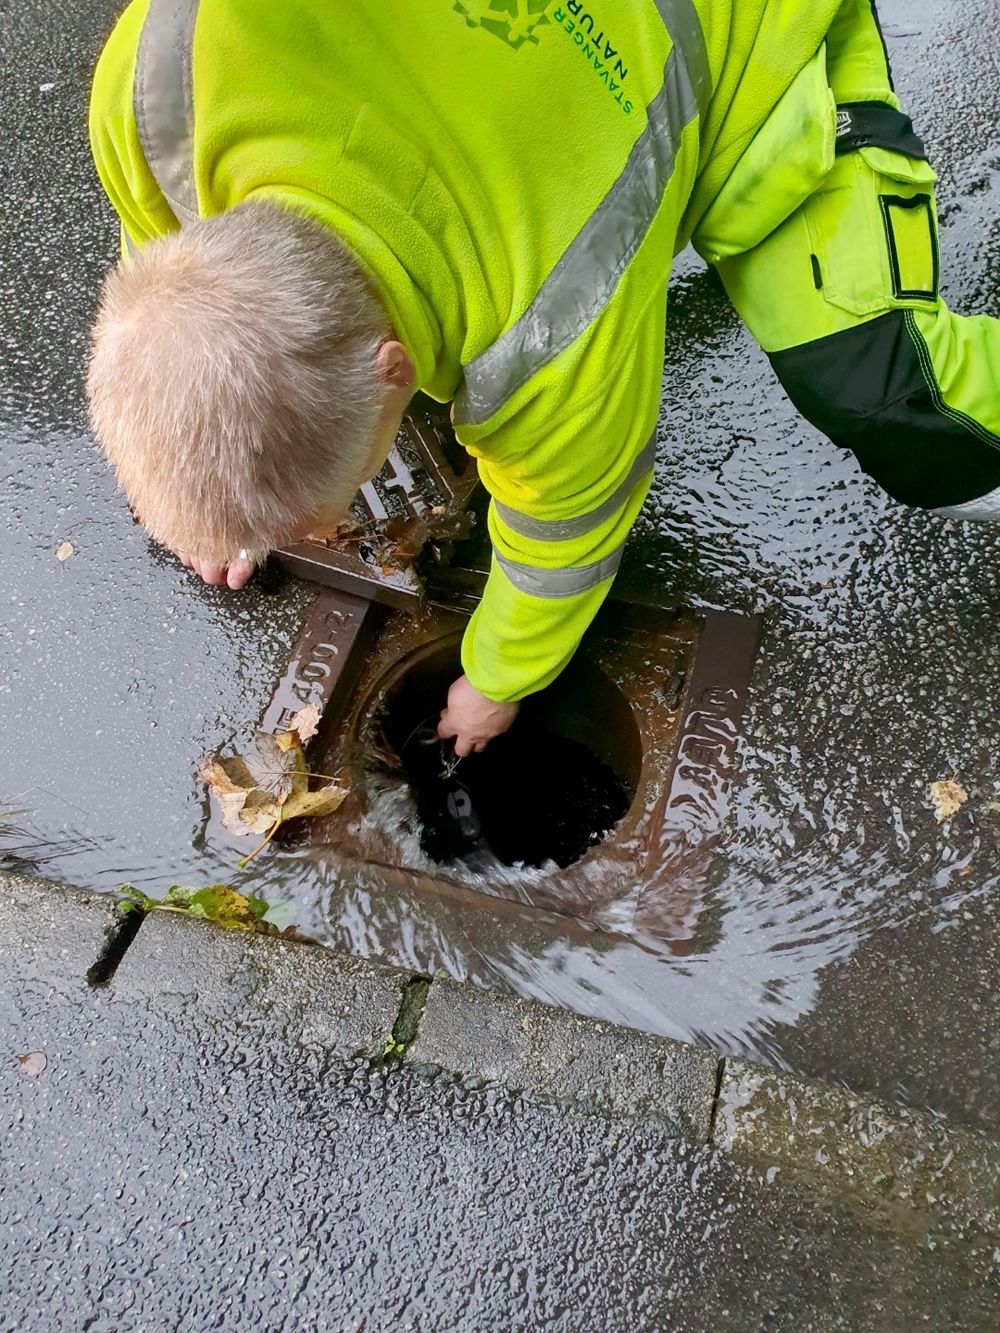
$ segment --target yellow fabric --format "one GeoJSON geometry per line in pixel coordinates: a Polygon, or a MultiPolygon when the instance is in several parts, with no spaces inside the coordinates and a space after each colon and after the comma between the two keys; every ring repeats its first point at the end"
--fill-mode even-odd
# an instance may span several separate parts
{"type": "MultiPolygon", "coordinates": [[[[774,353],[854,328],[858,323],[897,308],[927,309],[935,300],[895,296],[881,197],[933,196],[936,174],[927,162],[874,146],[841,155],[803,205],[750,252],[732,255],[717,266],[734,307],[765,351],[774,353]]],[[[868,0],[845,0],[828,34],[826,44],[826,81],[838,103],[877,101],[898,109],[898,100],[891,91],[883,44],[868,0]]],[[[902,222],[900,258],[908,273],[915,268],[928,292],[933,288],[934,252],[927,214],[922,208],[902,222]]]]}
{"type": "Polygon", "coordinates": [[[711,265],[755,247],[783,222],[817,189],[833,166],[835,154],[836,104],[827,81],[825,43],[793,82],[746,150],[691,238],[698,253],[711,265]]]}
{"type": "MultiPolygon", "coordinates": [[[[417,367],[421,388],[445,402],[461,384],[462,369],[516,322],[620,174],[646,124],[645,108],[660,90],[671,41],[654,0],[604,3],[603,51],[593,52],[594,15],[582,3],[497,5],[466,0],[382,0],[377,4],[201,0],[193,50],[195,176],[200,213],[209,216],[250,198],[268,198],[306,210],[342,237],[366,268],[417,367]]],[[[495,498],[536,518],[569,518],[592,511],[624,481],[656,422],[662,375],[664,310],[671,256],[696,227],[781,97],[820,47],[840,0],[699,0],[715,95],[703,124],[694,121],[677,145],[674,175],[656,220],[599,318],[484,425],[458,429],[495,498]]],[[[493,699],[516,699],[545,685],[572,655],[608,584],[576,597],[546,599],[519,593],[496,567],[464,643],[464,662],[472,682],[493,699]]],[[[176,226],[145,163],[134,122],[131,94],[136,45],[149,0],[134,0],[105,47],[95,78],[90,126],[97,171],[131,238],[138,246],[176,226]]],[[[586,565],[615,549],[642,500],[641,485],[614,519],[576,542],[531,543],[493,518],[493,534],[503,555],[537,567],[586,565]]]]}

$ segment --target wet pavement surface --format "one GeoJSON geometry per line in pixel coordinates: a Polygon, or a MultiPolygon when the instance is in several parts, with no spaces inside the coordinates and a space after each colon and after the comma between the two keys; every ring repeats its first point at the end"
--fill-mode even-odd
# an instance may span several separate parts
{"type": "Polygon", "coordinates": [[[4,1330],[232,1329],[389,1330],[703,1330],[991,1329],[1000,1314],[986,1246],[958,1246],[899,1215],[874,1214],[840,1191],[795,1187],[784,1167],[742,1168],[705,1149],[688,1148],[645,1126],[541,1107],[520,1096],[347,1059],[316,1029],[304,1040],[287,1007],[249,1004],[244,975],[219,973],[207,993],[187,979],[150,999],[141,975],[125,981],[129,955],[108,986],[92,988],[82,978],[101,947],[101,918],[53,899],[48,910],[28,915],[0,899],[0,1136],[4,1141],[0,1220],[4,1330]]]}
{"type": "MultiPolygon", "coordinates": [[[[311,858],[280,852],[259,857],[246,880],[233,871],[233,851],[204,842],[205,801],[193,775],[202,754],[244,741],[262,715],[314,594],[301,583],[273,578],[237,597],[199,587],[135,529],[87,434],[80,381],[86,334],[100,276],[116,251],[115,229],[87,159],[84,112],[89,73],[118,5],[77,3],[0,9],[3,246],[0,409],[0,596],[0,798],[27,810],[14,841],[23,857],[53,877],[106,890],[127,879],[153,894],[174,882],[248,882],[265,898],[297,897],[307,922],[335,943],[613,1014],[620,977],[641,974],[643,991],[631,1021],[995,1129],[1000,1128],[1000,936],[997,686],[1000,682],[999,533],[906,511],[881,495],[851,461],[798,420],[710,274],[683,256],[674,280],[656,486],[621,575],[631,586],[668,585],[681,602],[763,613],[763,641],[744,730],[730,824],[714,862],[702,936],[687,958],[642,955],[637,969],[624,942],[539,950],[507,940],[488,914],[466,927],[455,913],[423,923],[414,904],[354,896],[311,858]],[[927,783],[956,774],[971,798],[950,825],[938,827],[926,796],[927,783]],[[54,552],[66,540],[75,551],[61,563],[54,552]]],[[[881,7],[901,95],[939,168],[944,290],[954,308],[999,313],[1000,227],[997,220],[1000,90],[991,0],[887,1],[881,7]]]]}

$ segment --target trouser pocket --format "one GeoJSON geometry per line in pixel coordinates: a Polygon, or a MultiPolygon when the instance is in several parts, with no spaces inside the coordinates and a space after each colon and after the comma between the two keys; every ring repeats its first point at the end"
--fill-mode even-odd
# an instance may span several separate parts
{"type": "Polygon", "coordinates": [[[939,259],[934,191],[936,175],[927,162],[880,148],[864,147],[840,157],[821,188],[804,205],[804,217],[814,262],[814,279],[826,302],[855,317],[870,317],[892,309],[935,304],[938,294],[939,259]]]}

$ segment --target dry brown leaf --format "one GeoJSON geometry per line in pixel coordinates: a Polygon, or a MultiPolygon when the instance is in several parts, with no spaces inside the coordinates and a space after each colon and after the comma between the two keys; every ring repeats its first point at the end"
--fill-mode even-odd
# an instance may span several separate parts
{"type": "Polygon", "coordinates": [[[238,769],[236,760],[220,760],[208,759],[203,762],[198,774],[199,780],[205,784],[218,803],[223,827],[238,835],[265,835],[274,827],[277,816],[277,805],[272,797],[254,786],[251,779],[246,783],[235,780],[227,769],[227,764],[238,769]]]}
{"type": "Polygon", "coordinates": [[[337,810],[349,791],[335,782],[311,792],[299,731],[295,729],[276,736],[258,731],[252,749],[243,755],[209,758],[202,762],[197,774],[218,804],[223,827],[238,835],[255,834],[269,840],[280,825],[290,818],[322,816],[337,810]]]}
{"type": "Polygon", "coordinates": [[[305,767],[300,745],[289,743],[295,739],[289,732],[278,736],[260,731],[255,734],[253,746],[245,753],[239,757],[249,772],[255,786],[267,793],[279,804],[286,799],[299,784],[305,781],[305,767]]]}
{"type": "Polygon", "coordinates": [[[955,781],[950,779],[930,783],[928,790],[928,794],[933,806],[936,819],[939,824],[947,821],[959,811],[968,799],[968,793],[955,781]]]}
{"type": "Polygon", "coordinates": [[[295,713],[289,723],[289,731],[296,731],[301,742],[304,743],[317,734],[321,717],[320,711],[316,703],[309,703],[295,713]]]}
{"type": "Polygon", "coordinates": [[[58,547],[55,552],[55,557],[59,562],[64,562],[74,554],[75,549],[72,543],[68,541],[63,541],[58,547]]]}

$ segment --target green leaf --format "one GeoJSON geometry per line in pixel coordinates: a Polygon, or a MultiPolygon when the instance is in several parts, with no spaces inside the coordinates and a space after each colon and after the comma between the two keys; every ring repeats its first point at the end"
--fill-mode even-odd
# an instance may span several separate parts
{"type": "Polygon", "coordinates": [[[200,890],[195,886],[171,885],[168,890],[163,902],[175,906],[188,906],[200,890]]]}
{"type": "Polygon", "coordinates": [[[212,885],[197,891],[190,899],[189,911],[193,914],[215,922],[226,929],[251,929],[258,918],[246,897],[242,894],[223,885],[212,885]]]}
{"type": "Polygon", "coordinates": [[[255,896],[249,894],[245,896],[248,907],[255,920],[263,920],[269,909],[269,905],[267,901],[255,896]]]}
{"type": "MultiPolygon", "coordinates": [[[[118,905],[122,911],[163,911],[182,912],[197,918],[214,922],[226,929],[252,930],[258,921],[264,920],[272,909],[266,900],[250,895],[245,895],[223,884],[203,886],[172,885],[162,899],[154,899],[129,884],[122,884],[117,889],[123,895],[118,905]]],[[[289,903],[280,903],[274,908],[279,917],[284,910],[291,908],[294,920],[294,906],[289,903]]]]}
{"type": "Polygon", "coordinates": [[[153,899],[131,884],[125,883],[116,886],[116,892],[123,895],[116,905],[122,912],[135,911],[141,911],[145,912],[153,909],[157,904],[157,900],[153,899]]]}

